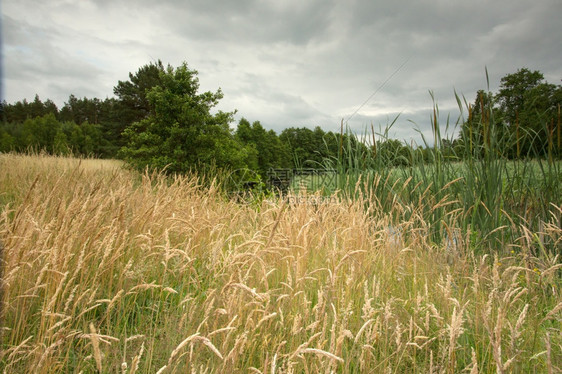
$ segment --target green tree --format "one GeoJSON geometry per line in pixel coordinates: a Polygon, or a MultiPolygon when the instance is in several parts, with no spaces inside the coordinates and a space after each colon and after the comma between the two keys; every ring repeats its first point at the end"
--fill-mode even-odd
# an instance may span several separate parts
{"type": "Polygon", "coordinates": [[[515,73],[504,76],[501,80],[500,89],[496,95],[482,90],[478,91],[474,103],[469,106],[469,117],[462,125],[459,139],[454,142],[454,149],[457,156],[461,153],[468,157],[481,157],[487,152],[493,152],[497,155],[513,158],[553,155],[560,151],[558,140],[560,122],[558,109],[562,102],[562,87],[553,85],[545,82],[543,74],[538,71],[532,71],[526,68],[522,68],[515,73]]]}
{"type": "Polygon", "coordinates": [[[152,88],[161,84],[161,74],[167,71],[160,60],[156,62],[147,64],[138,69],[136,73],[129,73],[129,80],[125,81],[118,81],[113,91],[120,107],[114,108],[119,111],[123,122],[128,125],[146,118],[150,115],[153,107],[147,96],[147,94],[152,88]]]}
{"type": "Polygon", "coordinates": [[[506,75],[501,79],[500,90],[496,96],[500,109],[509,129],[514,145],[516,156],[542,156],[546,154],[550,137],[554,131],[554,126],[557,122],[557,108],[562,102],[562,90],[560,86],[556,86],[545,82],[543,74],[538,71],[532,71],[526,68],[522,68],[515,73],[506,75]]]}
{"type": "Polygon", "coordinates": [[[304,167],[321,168],[326,165],[326,161],[331,162],[338,159],[338,157],[343,157],[350,160],[350,152],[355,154],[367,152],[367,146],[356,137],[351,134],[344,133],[343,135],[338,133],[326,132],[318,126],[313,130],[306,128],[296,128],[292,127],[283,130],[279,137],[281,142],[288,150],[293,157],[294,167],[304,167]]]}
{"type": "Polygon", "coordinates": [[[20,148],[24,149],[27,148],[32,148],[36,150],[43,150],[49,153],[53,151],[53,146],[55,137],[60,127],[60,124],[57,120],[54,114],[46,114],[48,115],[28,119],[21,125],[22,127],[20,142],[20,148]]]}
{"type": "Polygon", "coordinates": [[[32,118],[43,116],[48,114],[52,114],[56,116],[58,111],[56,106],[51,100],[47,100],[44,104],[40,99],[38,95],[36,95],[33,102],[29,104],[29,116],[32,118]]]}
{"type": "Polygon", "coordinates": [[[0,120],[4,122],[18,123],[22,123],[27,119],[31,119],[44,116],[48,114],[52,114],[58,117],[58,109],[53,101],[49,100],[42,102],[38,95],[35,95],[34,102],[29,102],[25,99],[24,99],[13,104],[9,104],[4,101],[1,104],[1,110],[2,112],[0,120]]]}
{"type": "Polygon", "coordinates": [[[115,107],[116,99],[109,99],[101,100],[96,98],[92,99],[85,98],[77,98],[73,95],[70,95],[68,100],[60,111],[59,119],[64,122],[71,122],[82,125],[87,123],[86,127],[93,125],[97,128],[94,135],[90,129],[83,129],[83,133],[88,131],[91,133],[83,135],[79,148],[73,148],[75,152],[87,154],[95,154],[102,157],[115,157],[119,149],[122,145],[121,140],[121,133],[124,127],[117,118],[119,114],[115,107]]]}
{"type": "Polygon", "coordinates": [[[73,153],[77,154],[81,154],[84,148],[84,135],[82,130],[80,126],[73,122],[67,121],[62,124],[62,128],[68,140],[69,146],[73,153]]]}
{"type": "Polygon", "coordinates": [[[9,152],[17,150],[16,145],[16,139],[5,129],[1,126],[0,127],[0,152],[9,152]]]}
{"type": "Polygon", "coordinates": [[[99,115],[100,100],[98,99],[78,98],[71,93],[68,100],[60,110],[59,119],[63,121],[71,121],[78,124],[86,122],[98,124],[100,120],[99,115]]]}
{"type": "Polygon", "coordinates": [[[460,136],[460,141],[456,141],[452,146],[457,156],[474,157],[483,157],[486,151],[490,150],[493,146],[495,151],[507,155],[511,144],[510,136],[504,125],[502,112],[496,104],[497,100],[493,93],[479,90],[473,103],[469,105],[469,112],[468,119],[461,125],[460,136]]]}
{"type": "Polygon", "coordinates": [[[544,79],[543,74],[538,71],[532,71],[526,68],[522,68],[515,73],[509,74],[501,78],[499,91],[496,97],[500,106],[500,108],[504,113],[506,121],[511,125],[514,125],[517,119],[517,115],[521,113],[525,104],[527,91],[541,84],[544,79]]]}
{"type": "Polygon", "coordinates": [[[522,129],[517,137],[518,144],[522,155],[546,155],[549,151],[549,144],[552,146],[555,128],[558,124],[558,106],[562,104],[562,88],[548,83],[542,83],[524,92],[524,102],[516,125],[522,129]]]}
{"type": "Polygon", "coordinates": [[[83,146],[80,150],[81,153],[88,156],[98,156],[101,150],[103,142],[102,133],[100,125],[87,122],[85,122],[80,125],[84,138],[83,146]]]}
{"type": "Polygon", "coordinates": [[[108,153],[114,152],[116,148],[120,148],[126,144],[126,140],[123,134],[124,130],[133,123],[140,121],[148,117],[153,109],[152,105],[147,97],[147,93],[154,87],[161,84],[161,74],[166,70],[160,59],[156,62],[152,62],[139,68],[136,73],[129,73],[129,79],[124,81],[119,80],[113,91],[116,99],[106,99],[105,104],[101,110],[107,113],[106,119],[102,124],[105,136],[109,143],[108,153]]]}
{"type": "Polygon", "coordinates": [[[70,153],[70,149],[68,143],[67,137],[61,127],[57,132],[54,139],[53,144],[53,153],[57,155],[67,155],[70,153]]]}
{"type": "Polygon", "coordinates": [[[127,142],[120,152],[125,160],[138,169],[150,168],[165,169],[169,172],[183,172],[194,169],[204,169],[210,166],[222,168],[239,168],[245,166],[245,155],[241,145],[234,138],[229,127],[233,114],[220,111],[213,115],[211,111],[223,96],[222,91],[198,93],[199,87],[197,71],[189,69],[185,62],[175,69],[170,66],[159,74],[160,83],[149,90],[146,96],[150,107],[148,116],[128,126],[123,133],[127,142]]]}
{"type": "Polygon", "coordinates": [[[294,167],[318,167],[323,160],[322,156],[319,152],[322,139],[325,134],[322,129],[318,127],[314,131],[306,127],[298,128],[291,127],[283,130],[280,135],[280,139],[288,148],[293,158],[293,163],[294,167]]]}
{"type": "Polygon", "coordinates": [[[241,142],[245,147],[254,150],[255,154],[253,157],[250,150],[250,157],[248,161],[248,166],[254,169],[264,176],[270,168],[282,168],[291,166],[289,150],[280,140],[276,133],[272,130],[268,131],[263,127],[259,121],[251,123],[243,117],[239,122],[235,135],[237,140],[241,142]]]}
{"type": "Polygon", "coordinates": [[[124,144],[122,133],[127,124],[123,120],[120,115],[120,105],[116,98],[106,98],[105,100],[100,102],[98,115],[100,119],[99,124],[103,137],[100,149],[100,154],[104,157],[108,157],[112,158],[117,156],[119,150],[124,144]]]}
{"type": "Polygon", "coordinates": [[[253,131],[252,126],[249,121],[244,118],[242,118],[239,122],[235,133],[235,137],[238,142],[243,145],[245,154],[246,164],[249,169],[257,171],[260,169],[259,160],[259,155],[258,146],[255,139],[253,131]]]}

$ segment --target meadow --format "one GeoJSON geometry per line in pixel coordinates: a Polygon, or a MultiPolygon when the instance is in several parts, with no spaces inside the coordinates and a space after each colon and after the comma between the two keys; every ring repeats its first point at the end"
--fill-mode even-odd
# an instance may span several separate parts
{"type": "MultiPolygon", "coordinates": [[[[176,176],[133,172],[112,161],[0,154],[0,238],[2,248],[1,344],[0,369],[6,373],[319,373],[407,373],[555,373],[562,369],[561,206],[552,203],[537,224],[523,217],[508,228],[510,233],[490,242],[478,239],[472,213],[459,209],[458,196],[449,191],[457,182],[450,180],[437,187],[423,186],[411,178],[391,180],[384,173],[353,180],[348,191],[335,191],[327,198],[319,192],[290,193],[289,198],[271,195],[243,204],[228,199],[218,182],[210,183],[194,175],[176,176]]],[[[424,174],[435,181],[445,177],[437,172],[424,174]]]]}

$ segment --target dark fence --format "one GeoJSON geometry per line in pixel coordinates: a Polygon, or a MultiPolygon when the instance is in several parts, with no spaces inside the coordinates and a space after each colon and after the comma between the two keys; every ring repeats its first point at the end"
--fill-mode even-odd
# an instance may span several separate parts
{"type": "Polygon", "coordinates": [[[275,190],[285,194],[291,188],[305,188],[311,190],[316,190],[329,187],[335,187],[337,184],[337,171],[334,169],[316,169],[310,168],[288,169],[289,168],[277,169],[272,168],[267,171],[266,187],[271,190],[275,190]]]}

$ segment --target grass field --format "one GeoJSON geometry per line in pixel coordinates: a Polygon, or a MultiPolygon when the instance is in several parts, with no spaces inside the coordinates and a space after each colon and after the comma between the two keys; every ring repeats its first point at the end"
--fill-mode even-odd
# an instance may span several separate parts
{"type": "MultiPolygon", "coordinates": [[[[562,237],[559,206],[551,206],[553,213],[536,227],[519,225],[502,248],[494,251],[475,251],[471,230],[462,229],[463,216],[438,192],[420,191],[418,204],[401,204],[399,195],[375,196],[365,188],[350,199],[343,193],[326,199],[315,193],[287,199],[260,199],[249,205],[230,202],[216,185],[205,185],[193,177],[167,178],[161,175],[139,175],[122,168],[120,162],[0,154],[0,240],[2,244],[2,281],[0,369],[6,373],[332,373],[496,373],[556,373],[562,369],[562,310],[560,249],[562,237]],[[449,240],[433,240],[432,223],[439,212],[449,240]]],[[[400,182],[407,192],[410,181],[400,182]]]]}

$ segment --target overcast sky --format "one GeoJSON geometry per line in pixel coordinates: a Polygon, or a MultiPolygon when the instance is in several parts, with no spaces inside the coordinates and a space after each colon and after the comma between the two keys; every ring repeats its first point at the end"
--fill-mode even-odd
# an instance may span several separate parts
{"type": "Polygon", "coordinates": [[[416,138],[415,126],[428,135],[432,103],[431,90],[440,108],[443,123],[450,112],[454,123],[457,117],[455,91],[472,103],[477,89],[486,89],[486,67],[492,91],[496,91],[501,77],[524,67],[542,72],[549,83],[559,84],[562,77],[562,0],[376,0],[175,0],[171,1],[123,0],[5,0],[1,3],[3,48],[3,98],[11,103],[26,98],[31,101],[37,93],[42,100],[52,99],[60,108],[70,95],[103,99],[113,96],[113,88],[119,80],[127,80],[129,73],[154,60],[177,67],[184,61],[198,72],[202,91],[222,89],[225,96],[218,108],[227,111],[238,110],[237,119],[259,120],[265,127],[278,131],[291,126],[321,127],[325,130],[338,131],[343,118],[351,128],[360,132],[367,127],[383,128],[401,113],[389,135],[401,139],[416,138]]]}

